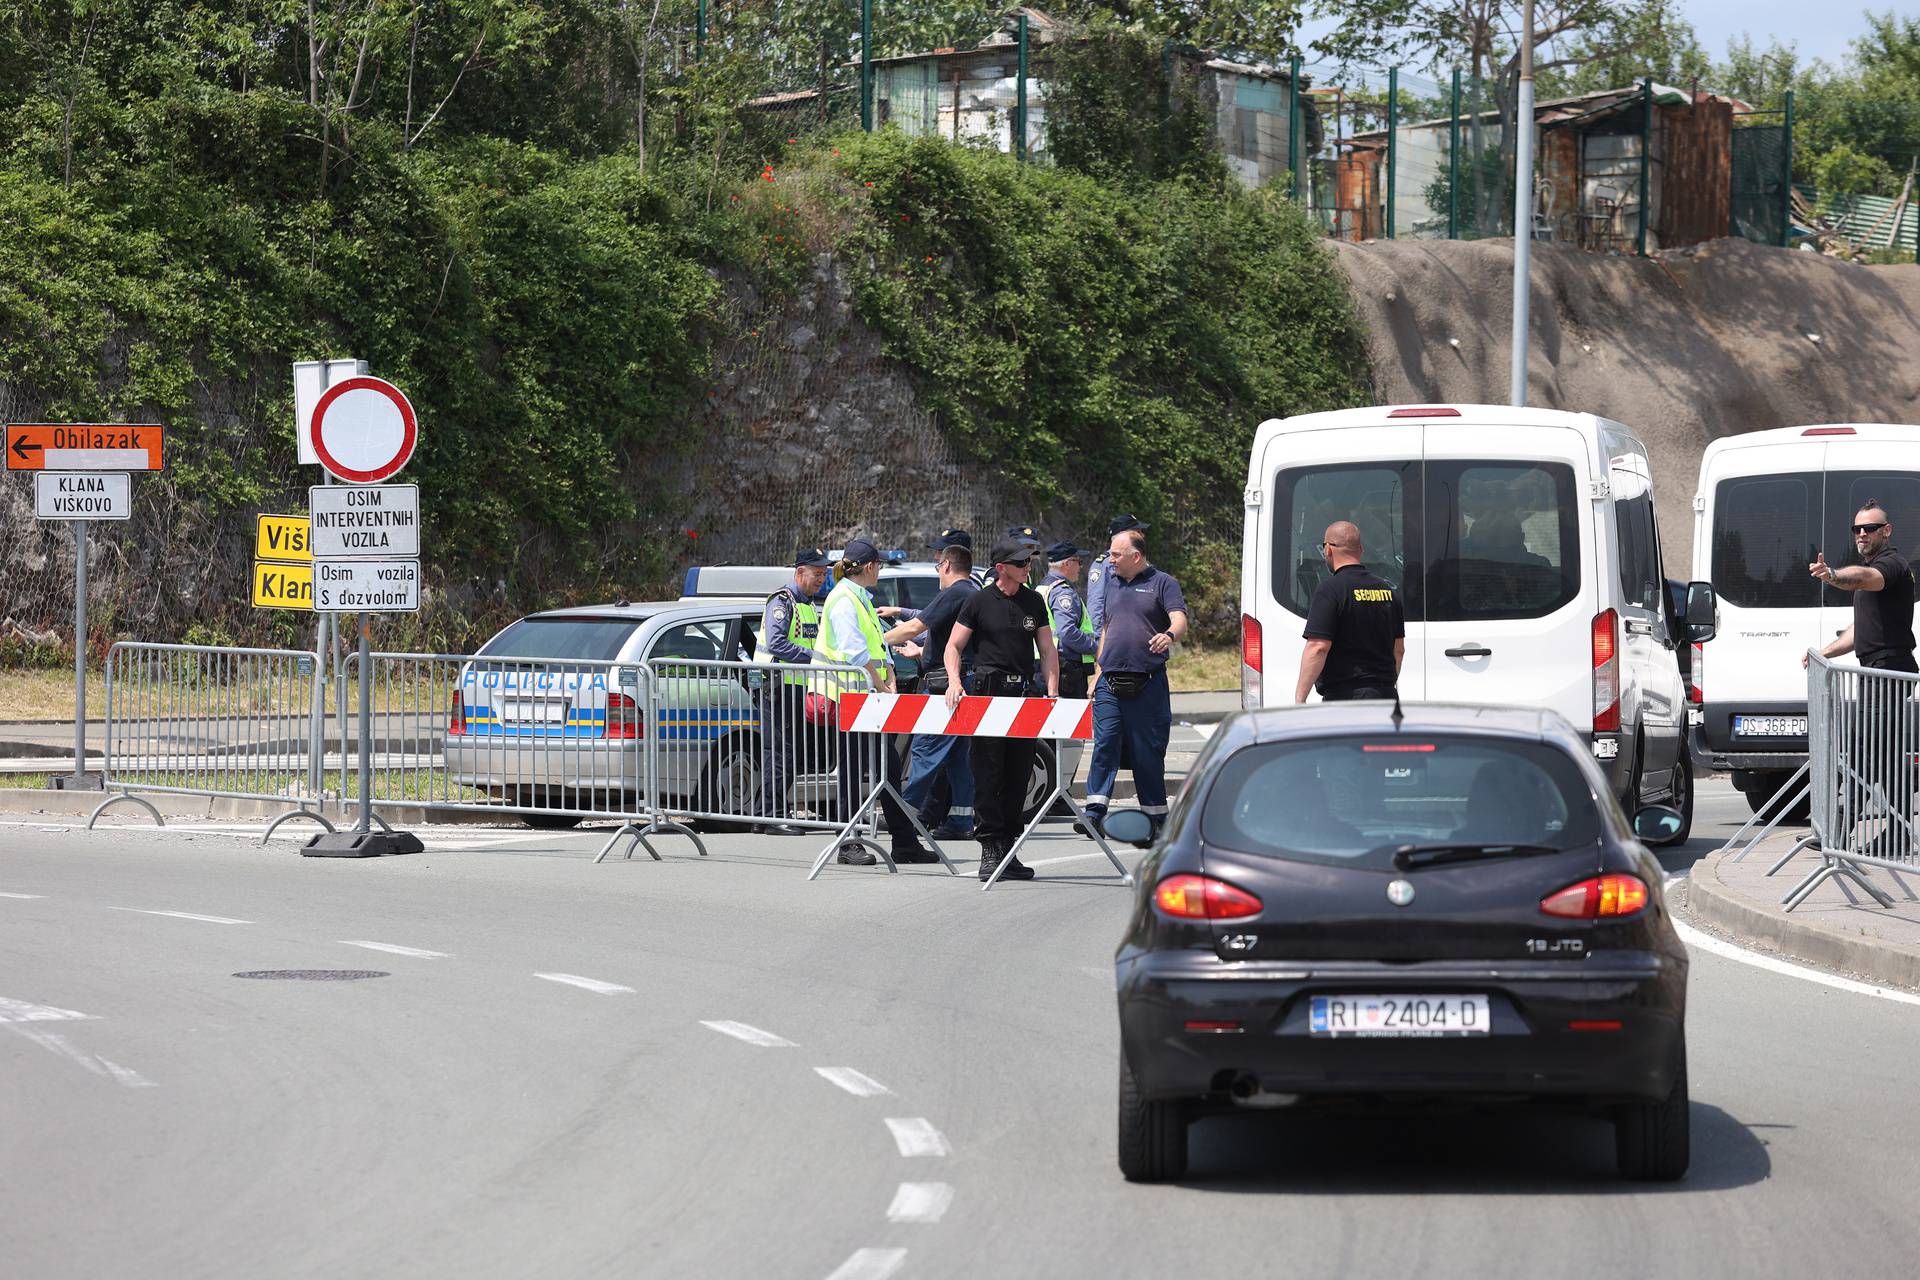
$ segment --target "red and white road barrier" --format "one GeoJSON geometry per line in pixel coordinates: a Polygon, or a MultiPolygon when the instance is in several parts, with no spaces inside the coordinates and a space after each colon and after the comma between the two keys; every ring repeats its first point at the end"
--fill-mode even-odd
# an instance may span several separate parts
{"type": "Polygon", "coordinates": [[[1091,700],[964,695],[951,710],[942,695],[847,692],[841,695],[838,706],[838,726],[842,731],[1092,741],[1091,700]]]}

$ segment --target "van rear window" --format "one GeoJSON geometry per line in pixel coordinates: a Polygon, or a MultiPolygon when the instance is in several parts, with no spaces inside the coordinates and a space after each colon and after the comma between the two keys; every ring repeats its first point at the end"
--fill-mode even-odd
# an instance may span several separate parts
{"type": "Polygon", "coordinates": [[[1573,600],[1580,588],[1579,510],[1572,467],[1564,462],[1445,461],[1363,462],[1282,471],[1275,480],[1274,593],[1283,606],[1304,618],[1314,590],[1329,575],[1318,547],[1330,523],[1351,519],[1361,530],[1365,564],[1400,590],[1407,621],[1494,620],[1545,616],[1573,600]]]}
{"type": "Polygon", "coordinates": [[[1850,607],[1851,596],[1832,587],[1821,588],[1808,573],[1808,565],[1820,551],[1835,568],[1858,563],[1850,531],[1853,516],[1868,501],[1878,501],[1887,509],[1895,530],[1895,545],[1914,546],[1912,532],[1920,526],[1920,473],[1847,471],[1781,473],[1724,479],[1715,486],[1711,555],[1711,578],[1721,599],[1742,608],[1779,608],[1850,607]]]}

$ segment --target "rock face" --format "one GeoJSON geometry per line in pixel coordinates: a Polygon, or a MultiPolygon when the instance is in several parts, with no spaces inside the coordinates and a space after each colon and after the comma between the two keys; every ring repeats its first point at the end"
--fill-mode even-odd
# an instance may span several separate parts
{"type": "MultiPolygon", "coordinates": [[[[1746,431],[1802,424],[1855,421],[1920,422],[1920,266],[1865,267],[1814,254],[1723,239],[1645,259],[1605,256],[1545,243],[1534,246],[1530,313],[1529,400],[1535,406],[1600,413],[1637,428],[1653,460],[1667,572],[1684,577],[1692,551],[1691,505],[1701,452],[1711,439],[1746,431]]],[[[1399,241],[1339,246],[1339,258],[1368,331],[1376,397],[1382,403],[1461,402],[1505,404],[1509,387],[1513,242],[1399,241]]]]}

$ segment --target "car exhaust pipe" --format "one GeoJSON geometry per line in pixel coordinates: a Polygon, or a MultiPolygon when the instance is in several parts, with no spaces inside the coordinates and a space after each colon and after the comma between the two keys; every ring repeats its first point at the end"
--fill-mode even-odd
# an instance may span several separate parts
{"type": "Polygon", "coordinates": [[[1236,1107],[1252,1109],[1273,1109],[1291,1106],[1298,1101],[1300,1095],[1265,1091],[1258,1077],[1250,1072],[1243,1072],[1234,1077],[1227,1090],[1236,1107]]]}

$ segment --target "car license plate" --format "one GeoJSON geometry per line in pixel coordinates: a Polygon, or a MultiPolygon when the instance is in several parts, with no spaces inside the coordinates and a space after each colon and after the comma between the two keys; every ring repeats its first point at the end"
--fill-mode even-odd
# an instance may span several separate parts
{"type": "Polygon", "coordinates": [[[1310,1035],[1317,1036],[1447,1037],[1490,1034],[1489,999],[1483,995],[1331,995],[1310,997],[1310,1035]]]}
{"type": "Polygon", "coordinates": [[[507,701],[502,704],[502,716],[508,723],[557,723],[565,718],[566,703],[559,700],[533,700],[529,701],[507,701]]]}
{"type": "Polygon", "coordinates": [[[1734,736],[1753,737],[1802,737],[1808,734],[1808,721],[1806,716],[1749,716],[1735,715],[1734,720],[1734,736]]]}

